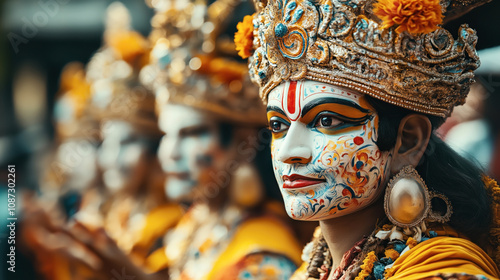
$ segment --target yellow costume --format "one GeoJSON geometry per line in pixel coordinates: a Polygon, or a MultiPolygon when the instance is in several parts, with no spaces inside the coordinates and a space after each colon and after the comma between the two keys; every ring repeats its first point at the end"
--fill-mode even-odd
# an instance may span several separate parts
{"type": "MultiPolygon", "coordinates": [[[[232,213],[236,216],[224,222],[218,220],[215,225],[206,220],[207,216],[201,216],[206,219],[200,219],[200,213],[204,212],[199,205],[185,214],[175,229],[168,233],[164,248],[159,249],[148,258],[147,265],[150,270],[157,271],[168,268],[171,275],[179,279],[234,279],[238,275],[252,272],[261,276],[268,272],[270,276],[279,276],[283,268],[270,262],[264,272],[257,269],[266,255],[274,255],[284,257],[280,260],[282,266],[291,267],[299,263],[301,248],[290,229],[278,218],[271,214],[252,217],[242,218],[241,213],[232,213]],[[213,226],[211,231],[204,231],[208,233],[220,230],[221,234],[211,234],[204,236],[199,234],[199,228],[207,226],[213,226]]],[[[227,209],[225,214],[235,211],[237,209],[227,209]]]]}

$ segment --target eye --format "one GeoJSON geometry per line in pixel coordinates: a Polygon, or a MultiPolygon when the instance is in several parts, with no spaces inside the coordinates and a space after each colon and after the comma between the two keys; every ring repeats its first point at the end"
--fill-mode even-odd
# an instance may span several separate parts
{"type": "Polygon", "coordinates": [[[281,119],[282,118],[276,118],[274,117],[270,119],[269,124],[270,130],[274,133],[279,133],[284,131],[288,129],[289,128],[289,124],[288,124],[281,119]]]}
{"type": "Polygon", "coordinates": [[[343,124],[344,122],[341,120],[335,117],[334,115],[326,113],[321,113],[317,118],[315,122],[314,127],[325,128],[333,128],[343,124]]]}

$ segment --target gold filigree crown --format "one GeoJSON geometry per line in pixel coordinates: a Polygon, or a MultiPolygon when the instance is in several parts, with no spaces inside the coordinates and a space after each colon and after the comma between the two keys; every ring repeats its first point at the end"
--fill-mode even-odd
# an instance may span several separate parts
{"type": "MultiPolygon", "coordinates": [[[[455,41],[449,31],[439,26],[444,16],[456,17],[470,6],[479,5],[479,1],[399,0],[309,0],[277,0],[273,1],[258,1],[256,5],[259,12],[253,18],[252,47],[254,51],[249,60],[250,78],[260,86],[260,97],[265,101],[269,92],[283,81],[309,79],[353,89],[389,103],[423,113],[447,118],[455,105],[463,104],[474,77],[473,71],[480,65],[475,49],[477,38],[476,33],[466,25],[461,26],[458,37],[455,41]],[[446,7],[452,7],[454,11],[447,11],[446,7]]],[[[236,38],[246,31],[243,25],[236,38]]]]}
{"type": "Polygon", "coordinates": [[[215,0],[210,4],[203,0],[178,1],[170,0],[152,1],[151,5],[156,9],[156,13],[152,20],[153,29],[150,39],[154,45],[151,57],[152,63],[144,68],[141,72],[141,81],[152,88],[156,92],[158,105],[168,102],[186,105],[208,111],[217,115],[228,121],[235,122],[240,122],[252,125],[264,125],[266,121],[264,109],[260,101],[257,88],[249,79],[247,65],[237,56],[231,34],[225,34],[230,27],[243,17],[242,12],[246,12],[244,0],[215,0]]]}
{"type": "Polygon", "coordinates": [[[106,30],[104,32],[104,44],[92,57],[87,66],[87,79],[91,84],[91,92],[92,96],[91,105],[92,112],[102,122],[109,120],[120,120],[128,122],[138,130],[153,137],[161,135],[157,125],[157,118],[155,112],[155,97],[153,92],[144,87],[139,81],[139,73],[143,66],[149,63],[150,45],[147,39],[137,32],[132,30],[130,15],[126,7],[121,2],[113,2],[107,10],[106,30]]]}

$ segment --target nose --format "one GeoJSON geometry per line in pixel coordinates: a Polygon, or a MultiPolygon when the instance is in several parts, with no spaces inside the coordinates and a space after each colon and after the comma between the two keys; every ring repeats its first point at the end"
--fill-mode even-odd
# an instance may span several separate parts
{"type": "Polygon", "coordinates": [[[290,127],[287,133],[284,137],[283,141],[279,148],[276,158],[280,161],[289,164],[297,163],[306,164],[310,162],[312,158],[312,152],[310,146],[312,142],[308,141],[307,132],[308,128],[303,124],[299,122],[293,122],[290,127]]]}
{"type": "Polygon", "coordinates": [[[105,169],[109,169],[110,168],[117,162],[120,151],[120,144],[116,142],[118,141],[113,141],[113,139],[105,139],[102,144],[98,151],[98,162],[101,168],[105,169]]]}
{"type": "Polygon", "coordinates": [[[169,161],[170,160],[176,160],[180,159],[181,155],[179,147],[179,141],[178,137],[176,137],[164,136],[161,141],[159,146],[158,155],[160,162],[165,163],[169,161]]]}

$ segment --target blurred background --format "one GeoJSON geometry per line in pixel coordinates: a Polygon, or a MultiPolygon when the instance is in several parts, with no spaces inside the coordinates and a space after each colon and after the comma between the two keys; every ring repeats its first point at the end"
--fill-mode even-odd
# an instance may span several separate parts
{"type": "MultiPolygon", "coordinates": [[[[28,189],[37,191],[41,165],[40,158],[50,149],[55,136],[53,112],[63,66],[72,61],[78,61],[86,64],[92,55],[101,45],[106,9],[112,1],[106,0],[0,0],[0,188],[6,188],[7,165],[15,165],[17,189],[28,189]]],[[[448,23],[446,27],[456,36],[459,26],[465,22],[477,31],[479,39],[477,46],[482,58],[482,66],[478,72],[478,80],[482,85],[474,87],[466,106],[458,110],[440,130],[441,135],[453,146],[462,151],[463,155],[479,162],[489,174],[500,179],[500,49],[495,47],[500,46],[500,0],[495,0],[490,3],[476,9],[465,16],[448,23]]],[[[133,28],[147,37],[151,29],[150,20],[154,13],[142,0],[122,0],[123,4],[130,10],[133,28]]],[[[6,214],[5,193],[0,191],[0,219],[4,220],[6,214]]],[[[0,264],[0,280],[5,270],[3,260],[0,264]]],[[[18,274],[19,279],[30,279],[18,274]]],[[[0,243],[4,243],[4,239],[0,235],[0,243]]]]}

